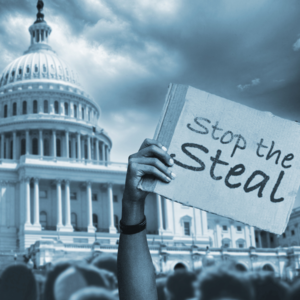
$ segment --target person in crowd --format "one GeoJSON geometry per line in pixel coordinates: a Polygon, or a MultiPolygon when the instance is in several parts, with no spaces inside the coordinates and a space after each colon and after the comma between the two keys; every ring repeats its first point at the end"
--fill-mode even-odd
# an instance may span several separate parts
{"type": "Polygon", "coordinates": [[[37,287],[35,278],[31,270],[25,265],[21,264],[18,264],[7,267],[4,271],[1,276],[0,291],[0,300],[37,300],[37,287]]]}
{"type": "Polygon", "coordinates": [[[88,288],[84,288],[73,294],[70,298],[70,300],[117,300],[118,298],[114,296],[111,292],[105,289],[101,288],[91,287],[86,287],[88,288]]]}
{"type": "Polygon", "coordinates": [[[157,300],[157,294],[155,276],[152,260],[149,250],[146,236],[144,211],[147,192],[138,189],[138,185],[144,175],[152,176],[168,184],[176,176],[172,172],[173,160],[167,152],[165,146],[154,140],[146,139],[137,153],[130,156],[129,159],[124,193],[122,203],[122,216],[121,223],[124,225],[120,235],[117,261],[118,267],[118,276],[119,294],[120,300],[157,300]],[[137,232],[133,234],[127,234],[130,232],[137,232]]]}
{"type": "Polygon", "coordinates": [[[164,290],[166,286],[167,278],[168,277],[161,277],[156,279],[156,286],[158,298],[158,300],[167,300],[165,292],[165,290],[164,290]]]}
{"type": "Polygon", "coordinates": [[[184,269],[180,269],[173,272],[173,273],[168,276],[166,283],[165,292],[167,296],[168,294],[168,300],[184,300],[195,297],[195,292],[194,283],[196,282],[197,278],[196,274],[193,272],[188,271],[184,269]]]}
{"type": "Polygon", "coordinates": [[[224,299],[247,300],[255,300],[254,290],[249,279],[245,273],[238,271],[232,268],[230,264],[221,264],[219,265],[211,266],[203,269],[199,277],[198,282],[198,291],[199,299],[204,300],[220,300],[224,299]]]}
{"type": "Polygon", "coordinates": [[[85,287],[101,287],[106,289],[110,288],[108,280],[105,277],[100,270],[99,271],[96,267],[84,265],[80,266],[76,265],[69,267],[69,268],[59,275],[55,282],[54,287],[54,294],[55,300],[64,300],[68,299],[74,293],[85,287]]]}
{"type": "Polygon", "coordinates": [[[255,272],[250,275],[250,279],[254,288],[255,292],[255,299],[258,300],[279,300],[286,299],[288,293],[289,287],[289,285],[281,280],[281,279],[275,277],[273,273],[269,273],[255,272]]]}
{"type": "Polygon", "coordinates": [[[64,262],[60,262],[54,265],[52,270],[48,272],[45,283],[44,288],[43,296],[43,300],[55,300],[54,295],[54,285],[56,280],[58,276],[66,270],[73,265],[73,263],[68,261],[62,261],[64,262]]]}
{"type": "Polygon", "coordinates": [[[288,300],[299,300],[300,298],[300,279],[298,279],[292,286],[290,289],[286,298],[288,300]]]}

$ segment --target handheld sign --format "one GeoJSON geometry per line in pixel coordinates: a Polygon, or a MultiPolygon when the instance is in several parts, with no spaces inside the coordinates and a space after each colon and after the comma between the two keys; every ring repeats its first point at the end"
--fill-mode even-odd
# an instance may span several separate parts
{"type": "Polygon", "coordinates": [[[139,183],[139,188],[146,191],[156,193],[172,200],[245,223],[273,233],[280,234],[285,230],[300,183],[300,127],[297,123],[277,117],[267,112],[262,112],[191,87],[183,85],[170,84],[161,118],[156,130],[155,138],[165,146],[174,160],[173,172],[177,175],[175,180],[167,184],[152,178],[145,178],[139,183]]]}

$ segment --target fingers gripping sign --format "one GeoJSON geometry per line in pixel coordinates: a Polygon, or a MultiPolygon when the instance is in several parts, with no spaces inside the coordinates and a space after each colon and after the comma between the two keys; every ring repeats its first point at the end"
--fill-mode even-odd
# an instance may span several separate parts
{"type": "Polygon", "coordinates": [[[167,149],[158,142],[150,139],[146,139],[142,144],[138,152],[130,156],[129,157],[125,188],[124,197],[132,202],[136,202],[144,200],[148,193],[144,191],[138,190],[138,185],[143,176],[148,175],[152,176],[168,184],[173,179],[177,176],[173,173],[171,168],[174,164],[174,162],[170,155],[167,153],[167,149]]]}

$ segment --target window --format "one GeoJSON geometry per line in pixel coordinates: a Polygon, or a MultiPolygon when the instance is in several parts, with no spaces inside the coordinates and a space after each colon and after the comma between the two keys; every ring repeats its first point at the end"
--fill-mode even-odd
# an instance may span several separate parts
{"type": "MultiPolygon", "coordinates": [[[[44,41],[44,30],[42,28],[41,33],[41,41],[44,41]]],[[[44,70],[44,72],[45,72],[45,71],[44,70]]]]}
{"type": "Polygon", "coordinates": [[[78,227],[77,226],[77,217],[76,213],[71,213],[71,223],[74,228],[78,227]]]}
{"type": "Polygon", "coordinates": [[[43,64],[43,72],[46,72],[47,71],[46,66],[47,65],[43,64]]]}
{"type": "Polygon", "coordinates": [[[84,146],[85,153],[84,154],[85,159],[88,159],[88,148],[86,144],[84,146]]]}
{"type": "Polygon", "coordinates": [[[283,233],[282,236],[284,238],[286,238],[286,233],[283,233]]]}
{"type": "Polygon", "coordinates": [[[30,68],[29,65],[27,65],[26,70],[27,74],[28,73],[30,72],[30,68]]]}
{"type": "Polygon", "coordinates": [[[118,197],[119,196],[115,195],[113,197],[113,202],[118,202],[118,197]]]}
{"type": "Polygon", "coordinates": [[[229,248],[230,247],[229,243],[224,243],[223,246],[223,248],[229,248]]]}
{"type": "Polygon", "coordinates": [[[47,190],[39,190],[39,198],[46,199],[47,199],[47,190]]]}
{"type": "Polygon", "coordinates": [[[26,141],[27,140],[23,139],[21,141],[21,156],[26,154],[26,141]]]}
{"type": "Polygon", "coordinates": [[[70,199],[73,200],[77,200],[77,193],[75,192],[70,192],[70,199]]]}
{"type": "Polygon", "coordinates": [[[37,30],[36,41],[39,42],[39,30],[37,30]]]}
{"type": "Polygon", "coordinates": [[[13,116],[16,116],[17,114],[17,103],[15,103],[17,102],[13,103],[13,116]]]}
{"type": "Polygon", "coordinates": [[[38,139],[36,138],[35,137],[32,141],[32,154],[34,155],[38,155],[38,139]]]}
{"type": "Polygon", "coordinates": [[[244,243],[239,243],[238,246],[240,248],[244,248],[244,243]]]}
{"type": "Polygon", "coordinates": [[[4,107],[4,118],[7,118],[8,110],[8,108],[6,104],[4,107]]]}
{"type": "Polygon", "coordinates": [[[90,121],[90,110],[88,110],[88,121],[90,121]]]}
{"type": "Polygon", "coordinates": [[[16,76],[15,75],[15,70],[13,70],[12,73],[12,77],[16,76]]]}
{"type": "Polygon", "coordinates": [[[36,63],[35,65],[35,71],[37,74],[38,71],[38,67],[36,63]]]}
{"type": "Polygon", "coordinates": [[[10,144],[10,159],[13,159],[13,141],[11,141],[10,144]]]}
{"type": "Polygon", "coordinates": [[[237,226],[237,231],[241,231],[240,232],[242,231],[242,227],[241,226],[237,226]]]}
{"type": "Polygon", "coordinates": [[[97,228],[98,228],[98,216],[95,214],[93,214],[93,226],[97,228]]]}
{"type": "Polygon", "coordinates": [[[27,114],[27,102],[25,101],[23,101],[22,108],[22,114],[27,114]]]}
{"type": "Polygon", "coordinates": [[[19,68],[19,75],[22,75],[22,68],[19,68]]]}
{"type": "Polygon", "coordinates": [[[55,110],[55,114],[59,114],[59,105],[58,101],[55,101],[54,106],[55,110]]]}
{"type": "Polygon", "coordinates": [[[93,194],[92,195],[92,201],[98,201],[97,194],[95,193],[93,194]]]}
{"type": "Polygon", "coordinates": [[[83,107],[82,109],[82,120],[84,120],[84,115],[85,111],[83,107]]]}
{"type": "Polygon", "coordinates": [[[68,108],[68,103],[64,103],[65,111],[65,115],[68,116],[69,114],[69,108],[68,110],[69,106],[68,108]]]}
{"type": "Polygon", "coordinates": [[[44,100],[44,113],[49,113],[48,105],[48,101],[46,100],[44,100]]]}
{"type": "Polygon", "coordinates": [[[38,104],[37,100],[34,100],[33,103],[33,113],[36,114],[38,113],[38,104]]]}
{"type": "Polygon", "coordinates": [[[274,240],[273,236],[270,236],[270,241],[272,244],[274,240]]]}
{"type": "Polygon", "coordinates": [[[295,235],[295,231],[293,230],[291,230],[291,234],[294,236],[295,235]]]}
{"type": "Polygon", "coordinates": [[[74,105],[74,118],[77,118],[77,105],[74,105]]]}
{"type": "Polygon", "coordinates": [[[56,146],[57,150],[56,148],[57,154],[56,152],[57,156],[57,157],[61,157],[61,143],[60,139],[57,138],[56,141],[56,146]]]}
{"type": "Polygon", "coordinates": [[[40,215],[40,223],[43,228],[46,228],[47,224],[47,216],[46,212],[41,212],[40,215]]]}
{"type": "Polygon", "coordinates": [[[49,142],[48,139],[44,139],[44,146],[43,144],[44,148],[44,156],[50,156],[49,146],[49,142]]]}
{"type": "Polygon", "coordinates": [[[184,222],[184,235],[190,236],[190,222],[184,222]]]}
{"type": "Polygon", "coordinates": [[[227,225],[223,225],[222,227],[223,231],[227,231],[228,229],[227,225]]]}

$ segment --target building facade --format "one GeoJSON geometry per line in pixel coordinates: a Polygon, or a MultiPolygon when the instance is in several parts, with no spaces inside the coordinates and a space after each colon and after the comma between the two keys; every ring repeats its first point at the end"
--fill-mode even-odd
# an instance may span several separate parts
{"type": "MultiPolygon", "coordinates": [[[[58,56],[49,44],[52,29],[46,22],[42,13],[41,1],[39,1],[37,19],[29,29],[30,37],[29,49],[5,68],[0,76],[0,249],[0,261],[9,263],[9,256],[24,254],[34,262],[37,267],[62,259],[77,259],[102,252],[117,253],[119,234],[119,221],[121,217],[121,204],[124,188],[127,165],[110,161],[112,142],[106,131],[98,124],[102,114],[99,105],[83,90],[75,73],[58,56]]],[[[156,272],[165,272],[181,266],[191,269],[199,267],[210,259],[221,260],[235,259],[241,269],[262,269],[271,270],[284,277],[285,268],[291,265],[291,257],[296,262],[300,249],[256,249],[256,244],[261,248],[274,248],[270,243],[263,243],[262,233],[250,226],[218,216],[151,194],[146,198],[145,213],[147,220],[147,237],[156,272]]]]}

